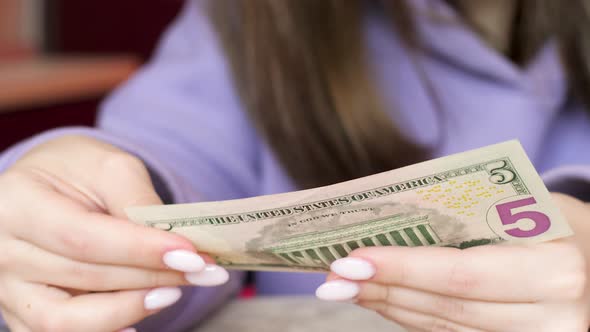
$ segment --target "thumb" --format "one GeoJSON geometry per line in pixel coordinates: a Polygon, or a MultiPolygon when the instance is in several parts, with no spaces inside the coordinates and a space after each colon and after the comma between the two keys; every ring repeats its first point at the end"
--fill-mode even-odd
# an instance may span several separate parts
{"type": "Polygon", "coordinates": [[[150,174],[142,161],[136,157],[126,153],[118,153],[105,157],[109,159],[104,161],[100,176],[96,177],[93,181],[93,186],[96,193],[100,198],[104,206],[111,215],[123,219],[127,218],[124,209],[131,206],[156,205],[162,204],[162,201],[158,195],[151,180],[150,174]]]}

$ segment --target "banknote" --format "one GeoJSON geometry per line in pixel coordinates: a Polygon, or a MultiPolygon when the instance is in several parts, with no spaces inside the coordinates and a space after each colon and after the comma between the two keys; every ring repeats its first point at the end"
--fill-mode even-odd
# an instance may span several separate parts
{"type": "Polygon", "coordinates": [[[437,159],[329,186],[293,192],[235,200],[186,204],[142,207],[130,207],[126,211],[131,220],[144,225],[180,234],[191,240],[200,251],[209,253],[221,265],[232,269],[295,271],[326,271],[333,260],[344,257],[357,248],[375,246],[448,246],[463,249],[480,245],[511,243],[530,243],[547,241],[571,235],[571,230],[518,141],[511,141],[437,159]]]}

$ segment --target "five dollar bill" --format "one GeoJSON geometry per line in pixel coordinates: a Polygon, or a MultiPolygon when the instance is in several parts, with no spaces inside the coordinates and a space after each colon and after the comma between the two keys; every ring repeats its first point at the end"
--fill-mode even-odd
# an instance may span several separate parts
{"type": "Polygon", "coordinates": [[[507,243],[535,243],[568,236],[573,233],[517,140],[504,143],[428,161],[395,170],[329,186],[282,194],[227,201],[127,208],[127,213],[131,220],[144,225],[180,234],[190,239],[199,251],[209,253],[222,266],[233,269],[295,271],[326,271],[332,261],[344,257],[357,248],[372,246],[450,246],[462,249],[479,245],[507,243]]]}

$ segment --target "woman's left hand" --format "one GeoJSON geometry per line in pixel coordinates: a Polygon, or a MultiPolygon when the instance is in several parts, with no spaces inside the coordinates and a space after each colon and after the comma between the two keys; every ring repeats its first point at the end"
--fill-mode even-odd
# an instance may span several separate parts
{"type": "Polygon", "coordinates": [[[462,250],[438,247],[369,247],[356,250],[347,257],[334,262],[327,282],[317,290],[318,297],[328,300],[353,300],[359,305],[372,310],[412,331],[447,331],[464,332],[497,331],[506,332],[513,331],[524,332],[561,331],[588,332],[590,295],[587,288],[587,260],[590,255],[590,205],[568,196],[554,194],[554,198],[576,233],[574,237],[551,242],[527,246],[483,246],[462,250]]]}

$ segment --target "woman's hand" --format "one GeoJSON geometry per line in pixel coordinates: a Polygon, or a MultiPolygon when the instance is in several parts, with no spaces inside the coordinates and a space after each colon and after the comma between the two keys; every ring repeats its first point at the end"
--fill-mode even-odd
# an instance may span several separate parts
{"type": "Polygon", "coordinates": [[[356,250],[349,257],[333,262],[327,283],[318,288],[317,295],[321,298],[331,300],[345,300],[354,299],[360,306],[371,309],[412,331],[501,332],[517,331],[522,332],[563,331],[588,332],[590,296],[587,287],[587,261],[590,256],[590,205],[564,195],[553,195],[576,233],[574,238],[527,246],[484,246],[462,250],[432,247],[409,248],[405,247],[373,247],[356,250]]]}
{"type": "Polygon", "coordinates": [[[197,255],[192,244],[180,236],[136,225],[126,220],[123,210],[127,206],[160,204],[145,167],[138,159],[111,146],[86,137],[64,137],[46,143],[30,151],[0,177],[0,310],[13,332],[38,331],[115,331],[130,325],[177,301],[181,294],[176,286],[188,284],[187,277],[197,284],[210,285],[226,282],[228,276],[224,269],[206,263],[210,258],[197,255]]]}

